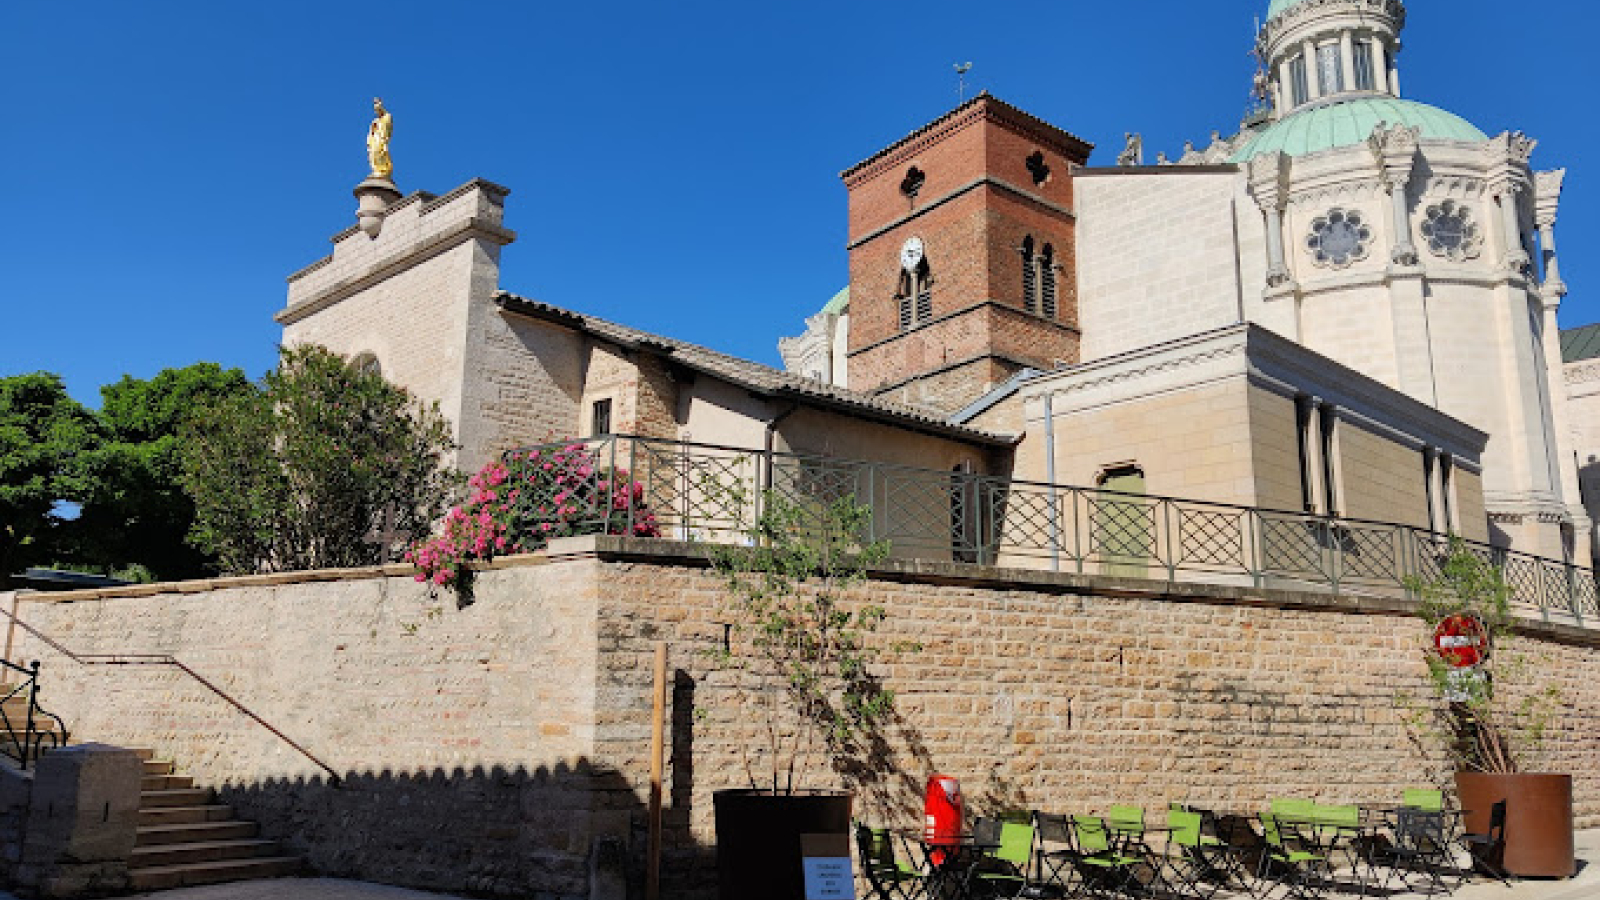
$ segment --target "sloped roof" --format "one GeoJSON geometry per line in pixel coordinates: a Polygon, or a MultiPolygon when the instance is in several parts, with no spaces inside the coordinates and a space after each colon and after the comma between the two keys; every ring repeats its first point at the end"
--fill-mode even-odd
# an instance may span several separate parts
{"type": "Polygon", "coordinates": [[[1568,363],[1600,357],[1600,322],[1561,331],[1559,337],[1563,363],[1568,363]]]}
{"type": "Polygon", "coordinates": [[[930,410],[878,398],[814,380],[672,338],[653,334],[502,291],[496,294],[495,303],[505,311],[564,325],[624,347],[659,354],[681,365],[761,394],[854,413],[863,417],[914,430],[987,445],[1010,446],[1016,443],[1017,437],[951,423],[930,410]]]}

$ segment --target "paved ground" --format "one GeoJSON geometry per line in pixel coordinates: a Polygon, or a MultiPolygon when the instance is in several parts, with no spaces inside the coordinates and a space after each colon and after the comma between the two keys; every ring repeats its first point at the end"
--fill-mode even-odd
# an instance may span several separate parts
{"type": "MultiPolygon", "coordinates": [[[[135,895],[146,900],[463,900],[452,896],[352,881],[316,878],[266,880],[182,889],[135,895]]],[[[1580,865],[1578,876],[1571,880],[1513,882],[1510,887],[1493,881],[1476,880],[1451,895],[1451,900],[1600,900],[1600,828],[1578,832],[1576,844],[1580,865]]],[[[0,891],[0,900],[17,900],[12,895],[0,891]]],[[[1401,898],[1417,895],[1397,895],[1401,898]]]]}

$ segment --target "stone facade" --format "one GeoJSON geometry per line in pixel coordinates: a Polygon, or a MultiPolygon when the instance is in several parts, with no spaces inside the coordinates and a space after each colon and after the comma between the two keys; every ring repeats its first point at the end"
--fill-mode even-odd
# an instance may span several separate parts
{"type": "Polygon", "coordinates": [[[1479,467],[1487,436],[1365,376],[1331,362],[1260,327],[1244,325],[1212,331],[1033,378],[1021,390],[1030,438],[1018,451],[1018,469],[1055,472],[1058,483],[1096,486],[1109,470],[1137,467],[1151,495],[1294,512],[1305,511],[1459,533],[1475,541],[1488,538],[1479,467]],[[1424,454],[1455,459],[1448,480],[1428,470],[1424,454]],[[1310,415],[1302,420],[1296,405],[1305,405],[1310,415]],[[1054,443],[1033,441],[1049,432],[1054,443]]]}
{"type": "MultiPolygon", "coordinates": [[[[644,852],[652,642],[668,641],[671,677],[664,888],[669,897],[713,897],[711,793],[740,785],[762,727],[728,673],[709,670],[709,650],[723,641],[720,581],[690,544],[585,537],[481,571],[472,605],[436,601],[400,567],[235,579],[23,597],[21,619],[76,653],[170,653],[335,768],[342,784],[172,667],[77,665],[21,630],[13,636],[20,655],[44,660],[44,701],[80,736],[157,749],[325,873],[444,890],[555,898],[588,898],[591,860],[622,854],[637,889],[644,852]]],[[[899,696],[899,715],[886,731],[883,763],[840,776],[812,758],[807,782],[853,787],[859,818],[901,826],[916,821],[923,778],[933,770],[960,776],[973,814],[1028,808],[1084,812],[1127,800],[1157,809],[1173,799],[1251,811],[1272,795],[1307,795],[1323,801],[1393,801],[1404,787],[1448,781],[1439,759],[1409,741],[1395,697],[1424,690],[1423,631],[1405,601],[1215,586],[1179,585],[944,564],[891,563],[855,596],[889,608],[879,670],[899,696]],[[916,653],[888,649],[907,639],[923,645],[916,653]]],[[[1574,773],[1578,826],[1600,824],[1600,640],[1592,629],[1528,622],[1518,644],[1565,693],[1556,726],[1534,765],[1574,773]]]]}

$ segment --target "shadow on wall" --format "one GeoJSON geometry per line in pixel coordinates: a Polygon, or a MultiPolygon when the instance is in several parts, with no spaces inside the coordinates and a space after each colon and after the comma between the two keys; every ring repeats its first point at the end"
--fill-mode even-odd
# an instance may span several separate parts
{"type": "MultiPolygon", "coordinates": [[[[404,772],[348,772],[336,788],[320,776],[219,786],[218,801],[232,805],[243,817],[259,821],[263,836],[278,840],[287,851],[302,856],[316,873],[411,887],[493,897],[532,896],[578,900],[643,896],[648,823],[646,805],[619,771],[581,759],[569,764],[510,769],[502,767],[404,772]]],[[[707,849],[684,843],[687,829],[666,839],[663,883],[666,896],[714,896],[714,858],[707,849]]],[[[669,808],[668,823],[679,815],[669,808]]]]}

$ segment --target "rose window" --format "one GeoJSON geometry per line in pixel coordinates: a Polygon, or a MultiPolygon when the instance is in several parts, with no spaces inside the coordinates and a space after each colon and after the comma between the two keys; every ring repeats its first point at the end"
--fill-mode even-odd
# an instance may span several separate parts
{"type": "Polygon", "coordinates": [[[1434,255],[1457,261],[1478,256],[1482,245],[1482,239],[1478,226],[1471,218],[1470,210],[1449,199],[1438,204],[1430,206],[1425,210],[1425,220],[1420,226],[1420,232],[1434,255]]]}
{"type": "Polygon", "coordinates": [[[1373,233],[1358,211],[1349,211],[1335,208],[1313,220],[1310,234],[1307,238],[1307,248],[1317,266],[1343,268],[1368,256],[1373,233]]]}

